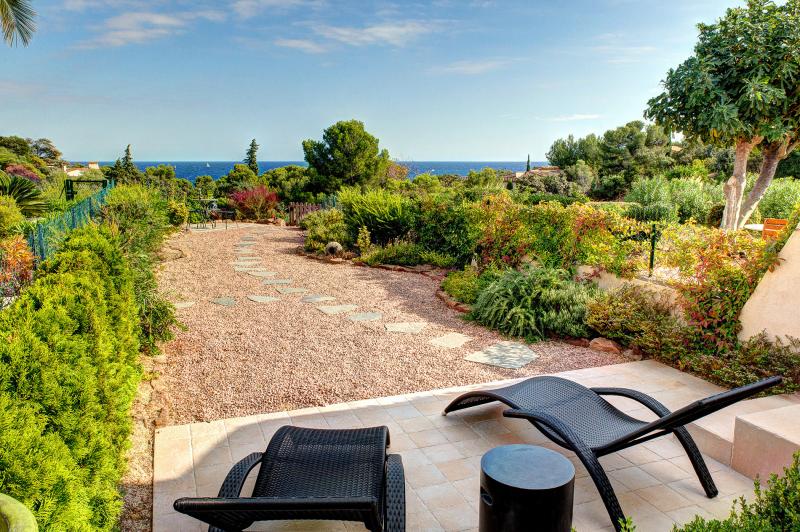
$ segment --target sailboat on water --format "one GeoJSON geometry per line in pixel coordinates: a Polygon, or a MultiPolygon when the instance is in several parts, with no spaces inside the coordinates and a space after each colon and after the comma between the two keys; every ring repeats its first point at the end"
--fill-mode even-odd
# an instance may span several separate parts
{"type": "Polygon", "coordinates": [[[210,163],[207,162],[206,165],[207,168],[210,168],[210,163]]]}

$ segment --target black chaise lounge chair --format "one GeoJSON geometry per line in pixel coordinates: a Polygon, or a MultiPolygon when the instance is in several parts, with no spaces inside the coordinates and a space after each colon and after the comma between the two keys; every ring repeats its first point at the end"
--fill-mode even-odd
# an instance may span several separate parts
{"type": "Polygon", "coordinates": [[[180,498],[173,503],[175,509],[211,525],[208,532],[241,531],[257,521],[302,519],[360,521],[371,531],[401,532],[405,530],[405,487],[403,466],[399,455],[385,453],[389,442],[389,433],[386,427],[338,430],[315,429],[283,426],[274,435],[264,453],[252,453],[234,466],[225,479],[217,497],[205,498],[180,498]],[[240,493],[247,475],[257,464],[261,464],[252,495],[243,498],[240,493]]]}
{"type": "Polygon", "coordinates": [[[687,406],[672,412],[654,398],[638,391],[621,388],[587,388],[575,382],[557,377],[544,376],[532,378],[500,389],[468,392],[453,400],[445,409],[443,414],[499,400],[512,408],[503,412],[503,416],[527,419],[555,443],[576,453],[592,478],[602,498],[612,522],[617,529],[625,518],[609,479],[598,460],[602,456],[669,434],[674,434],[685,450],[708,497],[713,499],[718,492],[701,454],[684,426],[689,423],[780,383],[782,378],[777,376],[696,401],[687,406]],[[613,395],[630,398],[640,403],[660,417],[649,423],[626,415],[600,396],[613,395]]]}

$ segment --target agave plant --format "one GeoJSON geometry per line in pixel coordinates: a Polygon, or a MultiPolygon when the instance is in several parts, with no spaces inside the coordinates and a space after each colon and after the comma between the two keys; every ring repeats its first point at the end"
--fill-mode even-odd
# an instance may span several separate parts
{"type": "Polygon", "coordinates": [[[46,211],[47,205],[35,184],[29,180],[25,178],[17,176],[10,176],[0,171],[0,195],[6,195],[14,198],[19,209],[27,217],[32,217],[40,215],[46,211]]]}

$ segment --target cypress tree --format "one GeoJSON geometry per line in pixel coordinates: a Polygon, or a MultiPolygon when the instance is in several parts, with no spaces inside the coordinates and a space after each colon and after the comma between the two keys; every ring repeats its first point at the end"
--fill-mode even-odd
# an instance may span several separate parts
{"type": "Polygon", "coordinates": [[[257,152],[260,146],[256,143],[256,139],[252,139],[249,147],[247,151],[246,156],[243,162],[258,176],[259,168],[257,160],[257,152]]]}
{"type": "Polygon", "coordinates": [[[531,170],[530,161],[530,156],[528,153],[526,167],[526,172],[528,172],[531,170]]]}

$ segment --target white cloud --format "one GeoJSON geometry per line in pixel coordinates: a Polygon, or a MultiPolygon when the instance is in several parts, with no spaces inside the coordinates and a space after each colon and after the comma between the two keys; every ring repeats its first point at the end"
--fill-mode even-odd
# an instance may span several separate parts
{"type": "Polygon", "coordinates": [[[353,46],[362,46],[372,44],[386,44],[396,46],[403,46],[412,40],[424,34],[432,32],[436,29],[436,24],[412,20],[392,23],[384,23],[367,26],[361,28],[323,25],[311,26],[314,32],[328,39],[344,43],[353,46]]]}
{"type": "Polygon", "coordinates": [[[273,43],[277,46],[296,49],[308,53],[317,54],[327,52],[327,48],[321,44],[307,39],[276,39],[273,43]]]}
{"type": "Polygon", "coordinates": [[[447,74],[474,75],[479,75],[488,72],[500,69],[513,62],[513,60],[507,59],[491,59],[487,60],[471,60],[459,61],[440,67],[431,69],[433,72],[447,74]]]}
{"type": "Polygon", "coordinates": [[[588,47],[589,52],[600,56],[604,58],[605,62],[613,64],[636,63],[643,61],[649,56],[657,52],[658,48],[648,45],[630,44],[627,36],[621,33],[604,33],[595,37],[597,44],[588,47]]]}
{"type": "Polygon", "coordinates": [[[272,9],[275,10],[285,10],[306,5],[317,5],[321,2],[312,0],[234,0],[231,5],[235,13],[242,18],[251,18],[258,15],[264,11],[272,9]]]}
{"type": "Polygon", "coordinates": [[[594,120],[598,119],[603,116],[599,114],[583,114],[575,113],[577,114],[563,115],[554,117],[546,119],[546,120],[554,122],[566,122],[579,121],[594,120]]]}
{"type": "Polygon", "coordinates": [[[146,43],[160,38],[183,33],[190,22],[197,20],[203,20],[218,22],[225,20],[225,14],[221,12],[212,10],[198,11],[168,14],[151,12],[134,12],[124,13],[110,18],[104,21],[101,26],[101,33],[95,38],[84,42],[81,46],[85,48],[108,47],[118,47],[130,44],[137,44],[146,43]]]}

